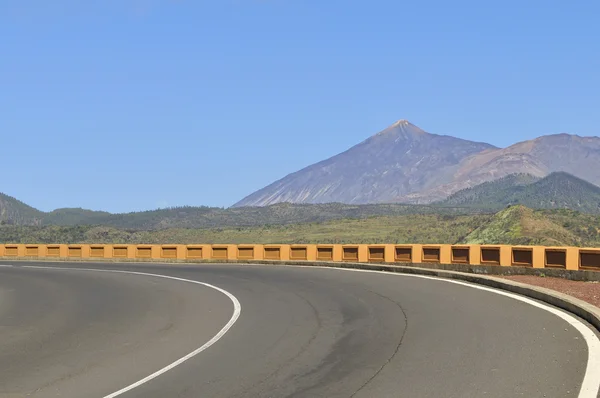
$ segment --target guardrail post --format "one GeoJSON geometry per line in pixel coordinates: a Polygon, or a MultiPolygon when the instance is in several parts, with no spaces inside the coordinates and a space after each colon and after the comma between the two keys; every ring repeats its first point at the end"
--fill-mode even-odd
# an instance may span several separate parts
{"type": "Polygon", "coordinates": [[[227,252],[227,260],[230,261],[235,261],[237,258],[237,245],[233,245],[229,244],[231,245],[226,245],[228,249],[227,252]]]}
{"type": "Polygon", "coordinates": [[[331,261],[337,262],[341,262],[343,259],[343,252],[342,245],[340,244],[334,244],[333,246],[332,244],[333,250],[333,252],[331,261]]]}
{"type": "Polygon", "coordinates": [[[476,244],[471,244],[473,245],[467,245],[468,248],[469,246],[469,264],[472,265],[481,265],[481,246],[476,244]]]}
{"type": "Polygon", "coordinates": [[[411,261],[413,263],[422,263],[423,251],[423,245],[421,244],[414,244],[410,246],[412,246],[412,250],[411,261]]]}
{"type": "Polygon", "coordinates": [[[452,262],[452,258],[451,245],[445,244],[441,245],[440,246],[440,263],[443,264],[451,264],[452,262]]]}
{"type": "Polygon", "coordinates": [[[156,260],[161,259],[161,253],[162,249],[160,245],[152,244],[150,250],[151,250],[150,259],[152,260],[156,260]]]}
{"type": "Polygon", "coordinates": [[[59,247],[59,257],[62,258],[67,258],[68,256],[68,245],[64,244],[58,245],[59,247]]]}
{"type": "Polygon", "coordinates": [[[359,244],[358,247],[358,262],[368,262],[369,260],[369,245],[363,244],[359,244]]]}
{"type": "Polygon", "coordinates": [[[113,245],[103,245],[104,249],[104,253],[103,254],[105,259],[112,259],[113,257],[113,245]]]}
{"type": "Polygon", "coordinates": [[[82,244],[81,247],[81,258],[85,259],[89,259],[90,257],[90,245],[88,244],[82,244]]]}
{"type": "Polygon", "coordinates": [[[317,259],[317,245],[315,244],[310,244],[306,245],[306,260],[309,261],[316,261],[317,259]]]}
{"type": "Polygon", "coordinates": [[[545,268],[545,247],[540,246],[536,246],[534,247],[533,248],[533,254],[532,258],[533,260],[533,268],[545,268]]]}
{"type": "Polygon", "coordinates": [[[186,258],[186,246],[184,245],[174,245],[176,248],[176,259],[179,261],[185,260],[186,258]]]}
{"type": "Polygon", "coordinates": [[[132,245],[130,244],[125,246],[127,246],[127,258],[130,259],[135,259],[136,257],[137,249],[137,245],[132,245]]]}
{"type": "Polygon", "coordinates": [[[258,245],[254,245],[254,260],[264,260],[264,245],[260,244],[256,244],[258,245]]]}
{"type": "Polygon", "coordinates": [[[384,262],[388,263],[392,263],[395,262],[395,245],[391,244],[386,244],[382,246],[384,246],[385,250],[384,258],[384,262]]]}
{"type": "Polygon", "coordinates": [[[289,261],[290,259],[290,257],[291,245],[287,244],[283,244],[281,245],[280,246],[280,259],[283,261],[289,261]]]}
{"type": "Polygon", "coordinates": [[[38,252],[37,257],[40,258],[45,258],[46,256],[47,249],[47,245],[41,245],[43,244],[39,245],[38,246],[38,252]]]}
{"type": "Polygon", "coordinates": [[[578,270],[579,268],[579,248],[575,247],[567,247],[566,250],[566,269],[569,270],[578,270]]]}
{"type": "Polygon", "coordinates": [[[503,266],[511,266],[512,264],[512,247],[510,246],[505,245],[501,245],[499,246],[500,250],[500,265],[503,266]]]}

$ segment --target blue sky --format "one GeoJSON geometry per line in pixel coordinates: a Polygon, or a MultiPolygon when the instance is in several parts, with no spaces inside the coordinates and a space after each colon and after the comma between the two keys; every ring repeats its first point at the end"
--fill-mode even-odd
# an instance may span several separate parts
{"type": "Polygon", "coordinates": [[[342,151],[400,119],[407,119],[427,131],[505,146],[541,135],[562,132],[584,135],[600,135],[600,1],[573,2],[548,0],[507,1],[291,0],[97,0],[0,0],[0,124],[2,176],[0,190],[45,211],[64,206],[123,212],[179,205],[229,206],[251,192],[298,169],[342,151]]]}

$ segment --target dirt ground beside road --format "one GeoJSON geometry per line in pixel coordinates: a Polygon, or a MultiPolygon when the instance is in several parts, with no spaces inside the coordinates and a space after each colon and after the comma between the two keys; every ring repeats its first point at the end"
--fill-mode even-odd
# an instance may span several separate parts
{"type": "Polygon", "coordinates": [[[502,278],[550,289],[572,296],[592,304],[600,308],[600,282],[591,282],[573,281],[561,278],[543,277],[528,275],[513,275],[511,276],[502,276],[502,278]]]}

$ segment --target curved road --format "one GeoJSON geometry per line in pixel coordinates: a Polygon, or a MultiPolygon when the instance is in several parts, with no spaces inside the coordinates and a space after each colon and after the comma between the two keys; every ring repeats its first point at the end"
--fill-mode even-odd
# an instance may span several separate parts
{"type": "Polygon", "coordinates": [[[397,275],[305,267],[228,265],[56,264],[17,263],[0,269],[0,397],[268,397],[579,397],[589,355],[586,340],[570,323],[544,310],[506,296],[445,281],[397,275]],[[215,344],[168,371],[125,392],[114,393],[178,360],[211,340],[233,318],[234,304],[226,295],[206,285],[145,275],[81,270],[76,267],[123,270],[164,275],[206,283],[229,291],[241,304],[241,314],[231,328],[215,344]],[[51,268],[28,268],[33,265],[51,268]]]}

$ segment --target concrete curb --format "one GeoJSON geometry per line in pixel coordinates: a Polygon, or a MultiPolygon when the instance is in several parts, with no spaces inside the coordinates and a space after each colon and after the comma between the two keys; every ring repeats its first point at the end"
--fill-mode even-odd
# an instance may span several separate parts
{"type": "MultiPolygon", "coordinates": [[[[120,261],[116,260],[110,261],[90,261],[67,259],[40,260],[24,259],[19,259],[18,262],[24,262],[83,263],[92,264],[100,262],[119,264],[175,264],[179,265],[210,264],[237,264],[274,265],[283,266],[287,265],[309,267],[314,266],[332,268],[354,269],[429,276],[462,281],[486,286],[515,293],[542,301],[572,313],[585,320],[595,327],[600,333],[600,308],[576,298],[553,290],[512,281],[479,274],[441,269],[436,268],[440,264],[419,264],[429,268],[410,265],[400,265],[342,262],[277,261],[261,260],[206,260],[190,262],[172,261],[120,261]]],[[[511,274],[519,274],[518,271],[511,274]]]]}

